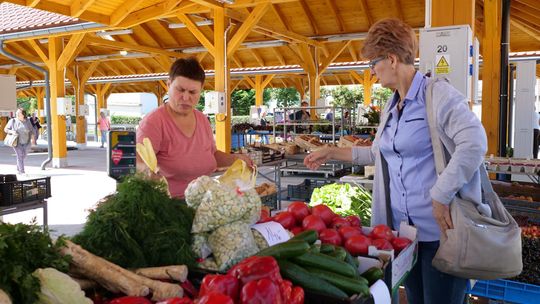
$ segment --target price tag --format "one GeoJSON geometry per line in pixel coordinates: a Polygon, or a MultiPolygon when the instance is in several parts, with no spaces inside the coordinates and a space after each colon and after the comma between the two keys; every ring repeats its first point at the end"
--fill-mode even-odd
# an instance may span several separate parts
{"type": "Polygon", "coordinates": [[[290,236],[282,225],[276,222],[270,221],[271,222],[262,223],[253,225],[252,228],[260,232],[270,246],[280,243],[284,242],[290,239],[290,236]]]}

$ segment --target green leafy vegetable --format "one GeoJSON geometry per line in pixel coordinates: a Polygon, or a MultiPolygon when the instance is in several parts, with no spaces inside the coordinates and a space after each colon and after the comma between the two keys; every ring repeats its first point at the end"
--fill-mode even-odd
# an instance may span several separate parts
{"type": "Polygon", "coordinates": [[[128,178],[118,185],[118,192],[108,197],[102,202],[89,214],[87,222],[81,233],[74,237],[73,241],[94,254],[125,268],[135,268],[161,266],[182,264],[191,265],[195,264],[195,256],[191,249],[191,233],[194,211],[182,201],[170,198],[167,193],[167,187],[163,182],[146,179],[137,175],[128,178]]]}
{"type": "Polygon", "coordinates": [[[24,224],[14,224],[0,223],[0,289],[8,293],[14,303],[31,304],[37,301],[40,288],[40,284],[38,279],[32,276],[32,272],[39,268],[52,267],[64,272],[68,270],[69,258],[60,255],[59,250],[64,245],[63,238],[59,238],[56,243],[53,243],[47,230],[43,231],[34,222],[30,225],[24,224]]]}
{"type": "Polygon", "coordinates": [[[86,297],[84,291],[82,291],[79,284],[68,275],[53,268],[39,268],[33,274],[33,276],[39,279],[41,287],[39,294],[39,304],[71,304],[75,303],[80,304],[93,304],[92,300],[86,297]]]}
{"type": "Polygon", "coordinates": [[[372,198],[370,193],[363,188],[358,186],[354,186],[346,183],[342,184],[337,184],[335,183],[322,186],[322,187],[314,189],[311,197],[310,206],[324,204],[331,208],[336,213],[343,216],[352,215],[358,215],[362,220],[362,225],[369,226],[371,217],[371,206],[372,198]]]}

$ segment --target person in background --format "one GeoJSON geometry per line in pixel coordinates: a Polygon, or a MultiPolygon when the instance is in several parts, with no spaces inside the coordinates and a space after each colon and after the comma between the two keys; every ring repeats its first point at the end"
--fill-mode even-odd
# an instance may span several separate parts
{"type": "Polygon", "coordinates": [[[329,121],[333,121],[333,110],[331,108],[327,108],[329,109],[326,109],[325,114],[325,119],[329,121]]]}
{"type": "Polygon", "coordinates": [[[383,19],[374,24],[370,29],[363,45],[362,54],[369,61],[369,66],[383,87],[394,89],[394,94],[386,105],[372,146],[347,148],[326,147],[307,155],[303,163],[308,167],[314,169],[331,159],[350,161],[360,165],[375,164],[376,170],[373,186],[372,225],[387,224],[397,229],[402,221],[417,226],[419,243],[417,262],[404,282],[408,303],[460,304],[464,302],[467,280],[444,273],[432,266],[432,261],[439,247],[440,237],[453,227],[449,205],[457,194],[463,199],[482,205],[482,195],[479,169],[483,162],[487,147],[487,136],[481,123],[473,112],[469,110],[467,98],[445,81],[436,82],[433,86],[434,97],[433,102],[437,132],[446,151],[452,157],[444,170],[439,176],[436,171],[426,109],[427,84],[430,80],[414,68],[414,61],[419,47],[413,28],[398,19],[383,19]],[[388,178],[383,177],[385,164],[387,164],[388,178]]]}
{"type": "Polygon", "coordinates": [[[157,176],[149,172],[139,156],[137,156],[137,169],[148,174],[153,178],[165,177],[168,183],[169,192],[172,197],[183,199],[185,190],[191,181],[201,176],[211,174],[219,167],[230,166],[236,159],[243,159],[249,166],[254,164],[246,154],[231,154],[217,150],[211,125],[203,113],[196,109],[205,80],[205,73],[198,61],[194,58],[182,59],[177,60],[171,67],[169,73],[169,78],[167,82],[169,101],[147,115],[141,120],[137,133],[137,143],[142,143],[146,137],[150,140],[156,155],[159,171],[157,176]]]}
{"type": "Polygon", "coordinates": [[[16,116],[9,121],[4,129],[5,133],[10,134],[18,134],[17,146],[13,147],[16,157],[17,170],[18,174],[25,174],[24,161],[28,153],[28,150],[30,146],[30,143],[34,135],[33,127],[29,119],[26,118],[26,112],[23,108],[18,108],[16,112],[16,116]]]}
{"type": "Polygon", "coordinates": [[[110,129],[110,122],[108,118],[106,116],[104,112],[100,112],[100,116],[98,120],[99,129],[101,133],[101,144],[100,148],[104,148],[104,145],[107,139],[107,133],[110,129]]]}
{"type": "Polygon", "coordinates": [[[300,121],[306,121],[310,119],[310,114],[305,108],[309,105],[307,101],[302,101],[301,104],[302,109],[300,109],[293,113],[289,115],[289,117],[291,120],[300,121]]]}
{"type": "Polygon", "coordinates": [[[34,145],[38,144],[36,142],[39,136],[39,130],[43,127],[41,127],[39,118],[37,117],[35,113],[33,113],[31,117],[29,119],[31,124],[33,128],[33,137],[32,144],[34,145]]]}

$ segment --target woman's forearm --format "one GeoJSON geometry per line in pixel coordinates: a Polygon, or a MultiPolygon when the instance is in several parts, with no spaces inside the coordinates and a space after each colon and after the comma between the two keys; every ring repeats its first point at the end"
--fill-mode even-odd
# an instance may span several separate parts
{"type": "Polygon", "coordinates": [[[345,161],[352,162],[352,148],[350,147],[341,147],[343,148],[337,147],[329,147],[329,153],[330,159],[345,161]]]}

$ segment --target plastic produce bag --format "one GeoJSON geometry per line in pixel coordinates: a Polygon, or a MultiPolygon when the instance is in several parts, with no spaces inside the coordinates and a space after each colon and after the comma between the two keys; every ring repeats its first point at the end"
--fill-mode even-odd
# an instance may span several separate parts
{"type": "Polygon", "coordinates": [[[260,250],[270,247],[268,243],[261,233],[255,229],[251,229],[256,244],[260,252],[260,250]]]}
{"type": "Polygon", "coordinates": [[[185,199],[188,206],[196,209],[202,201],[202,199],[208,190],[219,188],[219,183],[214,179],[208,176],[202,176],[189,183],[189,184],[185,191],[185,199]]]}
{"type": "Polygon", "coordinates": [[[208,233],[201,233],[199,234],[193,234],[193,238],[191,247],[196,256],[199,258],[205,259],[212,254],[212,251],[208,243],[208,233]]]}
{"type": "Polygon", "coordinates": [[[236,188],[241,191],[245,191],[254,188],[256,182],[257,170],[252,170],[243,160],[237,159],[227,170],[219,179],[219,180],[222,185],[226,185],[232,188],[236,188]]]}
{"type": "Polygon", "coordinates": [[[240,222],[234,222],[218,228],[209,237],[209,244],[212,249],[216,263],[220,271],[225,271],[235,264],[259,251],[254,239],[253,234],[248,224],[240,222]]]}

